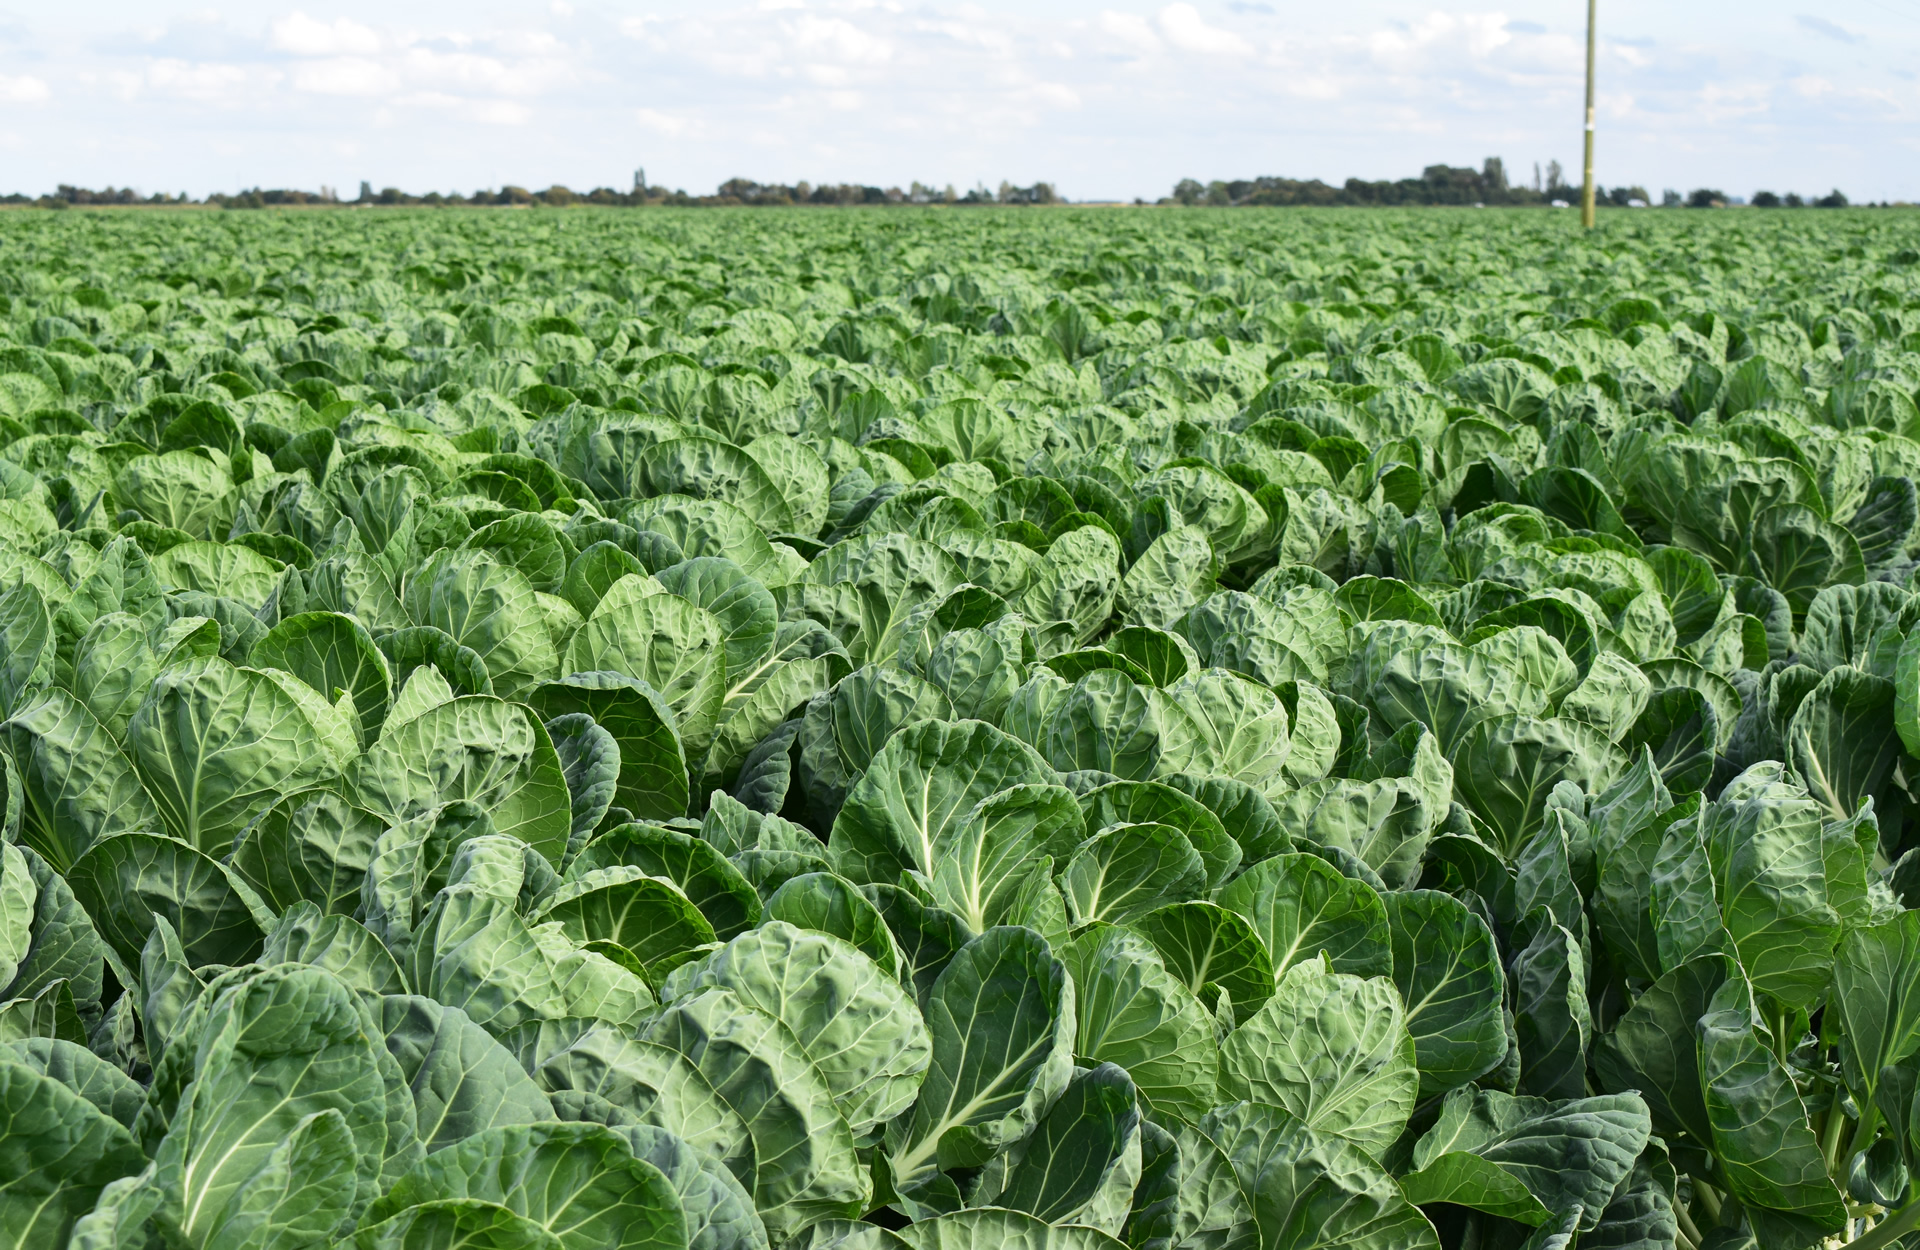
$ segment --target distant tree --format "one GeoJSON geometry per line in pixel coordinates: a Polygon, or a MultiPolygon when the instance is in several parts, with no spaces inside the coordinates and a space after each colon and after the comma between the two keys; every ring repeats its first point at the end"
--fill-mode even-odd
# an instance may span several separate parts
{"type": "Polygon", "coordinates": [[[1563,170],[1561,164],[1556,160],[1549,160],[1546,169],[1546,179],[1549,192],[1553,189],[1563,185],[1562,178],[1563,170]]]}
{"type": "Polygon", "coordinates": [[[1785,207],[1792,208],[1800,208],[1805,206],[1805,202],[1799,194],[1794,192],[1789,192],[1784,196],[1783,203],[1785,207]]]}
{"type": "Polygon", "coordinates": [[[1173,198],[1179,203],[1189,206],[1196,205],[1206,193],[1207,188],[1194,179],[1186,178],[1177,183],[1173,192],[1173,198]]]}
{"type": "Polygon", "coordinates": [[[1486,197],[1486,202],[1502,202],[1507,198],[1508,182],[1503,159],[1497,156],[1489,156],[1484,160],[1481,178],[1486,197]]]}
{"type": "Polygon", "coordinates": [[[1750,201],[1752,206],[1762,208],[1776,208],[1781,207],[1781,197],[1772,191],[1762,190],[1754,193],[1750,201]]]}
{"type": "Polygon", "coordinates": [[[1661,206],[1669,208],[1681,206],[1684,201],[1679,191],[1669,188],[1662,191],[1661,206]]]}
{"type": "Polygon", "coordinates": [[[1689,208],[1709,208],[1724,207],[1726,203],[1726,196],[1719,190],[1704,188],[1698,188],[1689,193],[1686,203],[1689,208]]]}
{"type": "Polygon", "coordinates": [[[366,180],[360,181],[359,194],[355,203],[373,203],[374,197],[370,182],[366,180]]]}
{"type": "Polygon", "coordinates": [[[538,197],[541,201],[550,206],[563,207],[573,204],[575,197],[570,189],[562,185],[556,184],[551,186],[538,197]]]}
{"type": "Polygon", "coordinates": [[[1815,201],[1813,206],[1819,208],[1840,208],[1848,206],[1849,201],[1843,193],[1836,188],[1827,195],[1815,201]]]}

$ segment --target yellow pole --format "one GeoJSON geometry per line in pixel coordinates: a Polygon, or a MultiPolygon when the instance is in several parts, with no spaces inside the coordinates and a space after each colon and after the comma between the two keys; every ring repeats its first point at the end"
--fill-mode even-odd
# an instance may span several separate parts
{"type": "Polygon", "coordinates": [[[1596,0],[1588,0],[1584,150],[1584,177],[1582,207],[1582,224],[1585,229],[1592,229],[1596,223],[1596,193],[1594,175],[1595,88],[1595,46],[1596,0]]]}

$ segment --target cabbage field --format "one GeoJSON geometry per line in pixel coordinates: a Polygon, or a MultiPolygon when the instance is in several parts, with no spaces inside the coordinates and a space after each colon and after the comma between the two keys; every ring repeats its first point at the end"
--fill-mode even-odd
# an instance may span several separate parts
{"type": "Polygon", "coordinates": [[[1920,218],[1899,212],[1616,214],[1589,238],[1544,211],[572,211],[0,214],[0,1248],[38,1250],[1447,1250],[1890,1246],[1920,1222],[1920,218]]]}

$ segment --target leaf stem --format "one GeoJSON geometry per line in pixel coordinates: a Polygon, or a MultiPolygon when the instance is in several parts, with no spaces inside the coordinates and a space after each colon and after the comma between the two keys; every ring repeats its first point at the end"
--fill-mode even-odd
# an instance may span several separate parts
{"type": "Polygon", "coordinates": [[[1884,1220],[1854,1241],[1847,1243],[1849,1250],[1874,1250],[1891,1244],[1907,1233],[1920,1226],[1920,1202],[1913,1202],[1884,1220]]]}
{"type": "Polygon", "coordinates": [[[1850,1135],[1847,1149],[1844,1157],[1850,1161],[1853,1155],[1859,1151],[1870,1148],[1878,1129],[1879,1111],[1877,1104],[1870,1100],[1862,1106],[1860,1119],[1850,1135]]]}
{"type": "Polygon", "coordinates": [[[1822,1148],[1826,1170],[1830,1177],[1834,1175],[1840,1148],[1841,1139],[1844,1133],[1847,1120],[1843,1105],[1843,1093],[1837,1085],[1831,1096],[1822,1133],[1822,1148]]]}
{"type": "Polygon", "coordinates": [[[1702,1233],[1693,1220],[1685,1205],[1675,1203],[1674,1210],[1680,1231],[1692,1245],[1698,1246],[1702,1239],[1702,1233]]]}
{"type": "Polygon", "coordinates": [[[1695,1200],[1702,1204],[1710,1221],[1716,1226],[1721,1222],[1722,1206],[1719,1195],[1713,1186],[1701,1180],[1698,1176],[1693,1176],[1695,1200]]]}

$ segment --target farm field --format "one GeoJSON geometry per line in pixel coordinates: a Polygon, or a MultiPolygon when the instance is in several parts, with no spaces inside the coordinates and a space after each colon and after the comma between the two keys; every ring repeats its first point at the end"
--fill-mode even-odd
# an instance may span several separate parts
{"type": "Polygon", "coordinates": [[[567,211],[0,213],[0,1152],[0,1243],[71,1250],[1312,1250],[1895,1245],[1920,1218],[1920,215],[1891,211],[1613,212],[1585,239],[1568,213],[1459,210],[567,211]]]}

